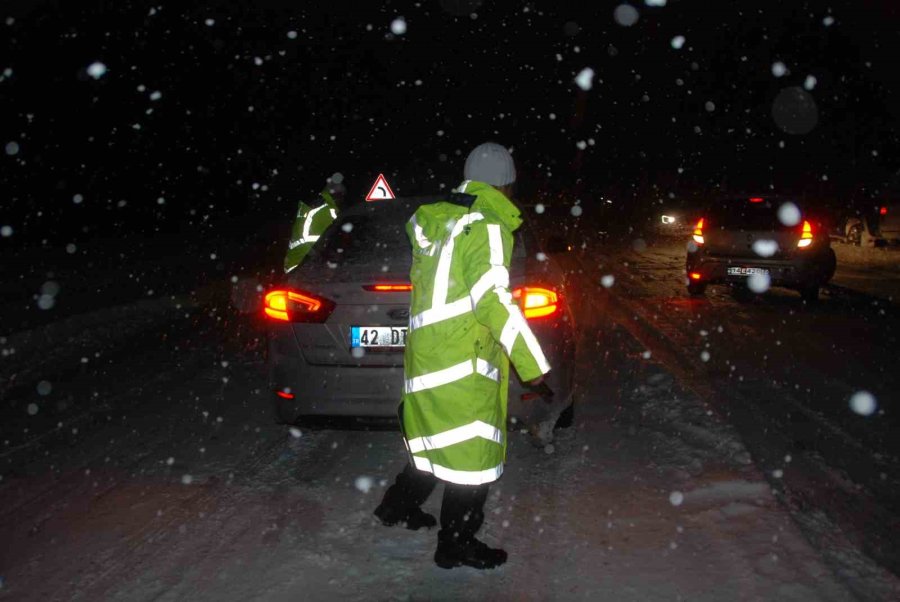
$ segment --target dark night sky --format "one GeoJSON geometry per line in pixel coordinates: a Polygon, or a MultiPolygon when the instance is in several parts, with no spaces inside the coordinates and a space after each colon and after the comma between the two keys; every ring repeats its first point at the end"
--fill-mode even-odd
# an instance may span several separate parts
{"type": "Polygon", "coordinates": [[[5,189],[1,225],[12,224],[19,241],[52,237],[59,228],[88,230],[88,238],[112,225],[119,231],[188,228],[203,215],[264,211],[289,213],[296,200],[317,190],[331,171],[344,171],[353,191],[364,193],[377,171],[390,173],[399,192],[419,192],[415,179],[430,168],[451,182],[461,170],[461,157],[475,144],[492,138],[514,147],[524,176],[546,189],[577,196],[612,194],[640,203],[658,195],[698,196],[718,186],[785,189],[834,201],[860,196],[859,189],[876,185],[900,167],[900,64],[900,12],[892,2],[714,2],[669,0],[664,8],[633,1],[640,18],[631,28],[618,25],[612,14],[619,2],[564,3],[548,2],[513,3],[443,2],[324,3],[313,10],[307,3],[280,1],[185,3],[154,2],[32,2],[9,2],[0,16],[0,68],[13,70],[0,81],[0,146],[15,140],[19,153],[0,155],[5,189]],[[817,125],[806,135],[786,133],[773,121],[772,104],[781,89],[802,85],[814,75],[817,125]],[[586,66],[596,71],[592,90],[582,91],[572,80],[586,66]],[[86,75],[87,66],[101,60],[109,69],[99,80],[86,75]],[[391,34],[391,22],[401,15],[408,24],[405,34],[391,34]],[[789,73],[775,78],[771,65],[782,60],[789,73]],[[679,50],[670,41],[679,34],[687,40],[679,50]]]}

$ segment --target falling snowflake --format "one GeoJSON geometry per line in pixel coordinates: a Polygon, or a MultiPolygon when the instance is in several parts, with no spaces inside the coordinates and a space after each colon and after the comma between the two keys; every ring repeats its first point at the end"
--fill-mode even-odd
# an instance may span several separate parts
{"type": "Polygon", "coordinates": [[[6,154],[12,156],[17,155],[20,149],[19,144],[15,141],[11,141],[6,144],[5,149],[6,154]]]}
{"type": "Polygon", "coordinates": [[[393,20],[390,27],[393,34],[398,35],[404,35],[407,30],[407,23],[403,17],[398,17],[393,20]]]}
{"type": "Polygon", "coordinates": [[[186,474],[182,476],[181,480],[184,485],[189,485],[193,482],[193,478],[191,474],[186,474]]]}
{"type": "Polygon", "coordinates": [[[53,308],[55,304],[55,298],[51,295],[43,294],[38,297],[37,304],[40,309],[44,310],[48,310],[53,308]]]}
{"type": "Polygon", "coordinates": [[[702,351],[700,355],[701,359],[704,363],[709,361],[711,356],[709,352],[704,350],[705,351],[702,351]]]}
{"type": "Polygon", "coordinates": [[[545,207],[543,204],[539,203],[535,205],[535,212],[539,214],[543,214],[545,211],[545,207]]]}
{"type": "Polygon", "coordinates": [[[755,293],[760,294],[765,293],[770,287],[771,279],[768,273],[757,273],[759,272],[751,274],[748,278],[747,283],[748,288],[755,293]]]}
{"type": "Polygon", "coordinates": [[[686,41],[685,36],[679,35],[672,38],[671,43],[672,48],[677,50],[682,48],[686,41]]]}
{"type": "Polygon", "coordinates": [[[579,205],[573,205],[570,210],[571,215],[575,217],[578,217],[582,215],[583,211],[582,207],[579,205]]]}
{"type": "Polygon", "coordinates": [[[670,503],[674,506],[680,506],[684,500],[684,496],[682,492],[678,491],[674,491],[670,493],[669,498],[670,503]]]}
{"type": "Polygon", "coordinates": [[[297,31],[291,30],[286,34],[289,39],[295,39],[299,36],[298,35],[297,31]]]}
{"type": "Polygon", "coordinates": [[[805,79],[804,84],[804,88],[808,91],[812,91],[815,87],[817,83],[817,78],[812,75],[808,75],[805,79]]]}
{"type": "Polygon", "coordinates": [[[614,285],[615,277],[610,274],[606,274],[601,279],[601,285],[605,288],[610,288],[614,285]]]}
{"type": "Polygon", "coordinates": [[[32,416],[36,415],[39,411],[39,408],[38,404],[34,403],[30,403],[27,407],[27,411],[28,415],[32,416]]]}
{"type": "Polygon", "coordinates": [[[851,398],[849,404],[851,409],[856,413],[863,416],[869,416],[875,413],[877,406],[876,398],[868,391],[857,391],[851,398]]]}
{"type": "Polygon", "coordinates": [[[215,20],[211,18],[207,18],[205,21],[205,25],[209,27],[211,27],[215,24],[215,20]]]}
{"type": "Polygon", "coordinates": [[[765,239],[755,240],[752,246],[754,252],[761,257],[771,257],[777,252],[778,248],[777,241],[765,239]]]}
{"type": "Polygon", "coordinates": [[[101,62],[97,61],[88,66],[87,71],[88,75],[95,79],[99,79],[106,74],[107,70],[106,65],[101,62]]]}
{"type": "Polygon", "coordinates": [[[781,205],[778,210],[778,218],[782,225],[790,227],[797,225],[800,221],[801,217],[800,211],[797,205],[791,202],[786,202],[781,205]]]}
{"type": "Polygon", "coordinates": [[[535,255],[537,260],[542,262],[547,260],[547,256],[544,252],[539,252],[535,255]]]}
{"type": "MultiPolygon", "coordinates": [[[[595,73],[593,69],[589,67],[584,67],[574,79],[575,82],[581,89],[586,91],[591,89],[593,84],[593,80],[595,73]]],[[[554,115],[551,119],[555,118],[554,115]]]]}
{"type": "Polygon", "coordinates": [[[352,232],[353,228],[353,224],[350,222],[345,222],[341,227],[344,232],[348,233],[352,232]]]}
{"type": "Polygon", "coordinates": [[[706,111],[711,112],[715,111],[716,106],[715,105],[712,101],[708,101],[705,103],[705,107],[706,111]]]}
{"type": "Polygon", "coordinates": [[[776,61],[778,62],[773,63],[771,67],[771,71],[774,76],[779,78],[783,76],[787,73],[787,69],[784,63],[780,61],[776,61]]]}
{"type": "Polygon", "coordinates": [[[823,24],[827,27],[829,27],[834,24],[835,20],[834,17],[830,16],[826,16],[823,20],[823,24]]]}
{"type": "Polygon", "coordinates": [[[616,23],[624,27],[629,27],[635,24],[639,18],[639,13],[634,7],[628,4],[622,4],[617,6],[614,12],[614,18],[616,23]]]}
{"type": "Polygon", "coordinates": [[[294,427],[290,427],[289,432],[291,436],[295,439],[298,439],[302,437],[302,433],[299,428],[294,427]]]}
{"type": "Polygon", "coordinates": [[[49,395],[52,391],[52,385],[49,381],[43,380],[38,383],[36,388],[39,395],[44,396],[49,395]]]}
{"type": "Polygon", "coordinates": [[[366,476],[361,476],[355,479],[354,485],[357,489],[363,493],[368,493],[372,487],[374,483],[373,478],[366,476]]]}
{"type": "Polygon", "coordinates": [[[75,194],[72,199],[74,204],[78,204],[82,203],[84,199],[83,195],[79,194],[75,194]]]}
{"type": "Polygon", "coordinates": [[[0,227],[0,236],[6,238],[11,237],[14,231],[12,227],[8,225],[3,225],[5,226],[0,227]]]}

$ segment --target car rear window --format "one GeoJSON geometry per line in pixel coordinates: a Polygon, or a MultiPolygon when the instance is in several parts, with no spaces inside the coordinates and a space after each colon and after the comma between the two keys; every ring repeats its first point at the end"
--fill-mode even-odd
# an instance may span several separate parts
{"type": "Polygon", "coordinates": [[[386,261],[410,264],[410,247],[405,230],[406,216],[396,211],[389,211],[379,214],[374,213],[350,215],[338,218],[326,232],[323,241],[313,247],[309,259],[340,264],[347,263],[362,266],[370,264],[382,266],[386,261]]]}
{"type": "MultiPolygon", "coordinates": [[[[411,265],[411,248],[405,229],[405,224],[416,208],[410,207],[408,211],[399,210],[373,211],[340,216],[323,235],[323,239],[315,245],[310,253],[309,260],[322,263],[327,262],[339,264],[347,263],[357,266],[371,265],[380,267],[387,262],[395,269],[411,265]]],[[[513,260],[521,260],[527,257],[529,252],[536,247],[536,242],[526,226],[516,230],[513,254],[513,260]]]]}
{"type": "Polygon", "coordinates": [[[787,202],[798,203],[784,199],[767,199],[757,202],[750,202],[748,197],[722,200],[712,205],[707,212],[708,220],[707,227],[746,231],[755,230],[781,230],[789,227],[781,223],[778,216],[778,209],[787,202]]]}

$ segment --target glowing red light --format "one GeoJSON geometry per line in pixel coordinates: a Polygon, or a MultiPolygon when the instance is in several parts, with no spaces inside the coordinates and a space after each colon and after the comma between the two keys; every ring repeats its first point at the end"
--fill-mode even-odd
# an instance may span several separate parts
{"type": "Polygon", "coordinates": [[[764,201],[765,200],[761,197],[751,197],[750,199],[749,197],[749,202],[754,203],[760,203],[764,201]]]}
{"type": "Polygon", "coordinates": [[[703,234],[704,223],[704,219],[702,217],[696,225],[693,234],[693,240],[698,244],[704,244],[705,240],[703,234]]]}
{"type": "Polygon", "coordinates": [[[880,215],[883,215],[881,216],[887,215],[888,211],[887,207],[881,207],[879,211],[880,215]]]}
{"type": "Polygon", "coordinates": [[[275,393],[280,397],[284,399],[290,400],[294,399],[295,395],[286,391],[280,390],[275,393]]]}
{"type": "Polygon", "coordinates": [[[690,274],[690,278],[693,280],[700,280],[702,277],[701,273],[693,272],[691,273],[690,274]]]}
{"type": "Polygon", "coordinates": [[[513,297],[520,302],[525,318],[535,318],[549,316],[554,314],[559,311],[559,296],[555,291],[544,288],[523,286],[516,288],[513,292],[513,297]]]}
{"type": "Polygon", "coordinates": [[[363,288],[368,291],[385,292],[395,292],[412,291],[412,284],[375,284],[373,285],[365,285],[363,288]]]}
{"type": "Polygon", "coordinates": [[[281,321],[304,322],[324,322],[330,314],[334,307],[333,302],[310,294],[294,290],[273,290],[266,294],[264,300],[264,313],[270,318],[281,321]]]}

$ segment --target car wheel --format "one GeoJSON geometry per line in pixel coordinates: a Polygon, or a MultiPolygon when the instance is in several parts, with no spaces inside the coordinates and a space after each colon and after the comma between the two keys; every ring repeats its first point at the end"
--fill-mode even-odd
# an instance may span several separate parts
{"type": "Polygon", "coordinates": [[[858,246],[862,245],[861,244],[863,230],[861,224],[855,224],[849,228],[847,237],[848,243],[858,246]]]}
{"type": "Polygon", "coordinates": [[[814,286],[806,287],[800,290],[800,294],[802,299],[806,304],[811,305],[816,303],[819,299],[819,295],[820,287],[817,285],[814,286]]]}
{"type": "Polygon", "coordinates": [[[554,429],[562,429],[571,428],[574,424],[574,400],[559,416],[554,426],[554,429]]]}
{"type": "Polygon", "coordinates": [[[704,283],[696,283],[692,282],[687,285],[687,289],[690,296],[695,297],[703,296],[705,294],[706,286],[708,286],[704,283]]]}

